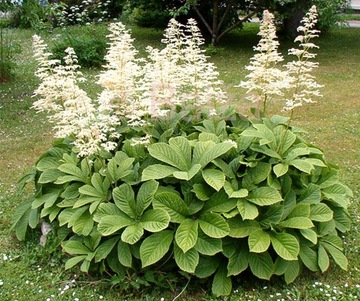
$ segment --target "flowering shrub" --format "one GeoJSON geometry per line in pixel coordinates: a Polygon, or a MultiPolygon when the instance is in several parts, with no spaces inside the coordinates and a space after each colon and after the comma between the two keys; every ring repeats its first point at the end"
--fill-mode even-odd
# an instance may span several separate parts
{"type": "MultiPolygon", "coordinates": [[[[23,178],[22,184],[35,180],[36,193],[34,198],[19,206],[14,219],[18,239],[25,239],[28,226],[34,228],[51,223],[59,244],[65,253],[71,255],[64,266],[68,269],[80,264],[81,271],[109,272],[124,280],[126,274],[154,272],[159,269],[168,272],[180,271],[201,279],[212,279],[212,292],[216,295],[229,295],[232,290],[232,279],[247,270],[257,277],[269,280],[273,275],[284,276],[286,283],[292,282],[304,268],[324,272],[329,268],[330,257],[343,269],[347,269],[347,260],[343,253],[341,234],[349,229],[350,221],[347,211],[351,191],[339,181],[336,168],[325,161],[322,151],[301,138],[300,132],[290,126],[291,118],[278,116],[249,119],[222,105],[226,99],[214,66],[207,61],[200,47],[203,41],[193,20],[184,26],[172,20],[165,34],[163,50],[148,48],[148,59],[138,59],[130,34],[121,23],[110,24],[110,46],[106,57],[107,63],[98,80],[103,89],[97,100],[91,100],[77,84],[82,80],[73,51],[68,48],[64,67],[51,60],[40,37],[33,37],[39,68],[36,74],[43,81],[35,92],[39,99],[34,104],[35,110],[52,112],[50,121],[54,122],[57,139],[50,150],[40,157],[33,171],[23,178]]],[[[263,32],[264,42],[274,45],[273,49],[262,54],[276,57],[271,15],[264,19],[269,29],[263,32]]],[[[298,94],[305,89],[293,81],[291,64],[286,88],[294,88],[298,94]]],[[[293,113],[296,104],[302,104],[303,96],[297,96],[294,102],[287,106],[293,113]]],[[[316,13],[314,7],[303,23],[306,30],[306,23],[316,13]]],[[[298,38],[305,48],[309,46],[307,38],[298,38]]],[[[261,92],[273,91],[267,83],[261,92]]],[[[308,57],[300,54],[299,61],[307,61],[308,57]]],[[[306,74],[309,70],[305,69],[297,74],[306,74]]],[[[248,76],[250,81],[256,81],[255,77],[248,76]]],[[[264,51],[259,45],[256,50],[264,51]]]]}

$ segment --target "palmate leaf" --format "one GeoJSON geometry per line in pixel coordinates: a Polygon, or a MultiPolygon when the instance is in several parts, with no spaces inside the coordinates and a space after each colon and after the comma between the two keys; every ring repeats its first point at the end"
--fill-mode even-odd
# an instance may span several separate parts
{"type": "Polygon", "coordinates": [[[209,212],[226,213],[230,211],[236,207],[237,201],[236,199],[229,199],[229,198],[226,192],[223,189],[218,192],[214,193],[211,197],[205,204],[203,210],[202,208],[202,212],[209,212]]]}
{"type": "Polygon", "coordinates": [[[142,184],[137,194],[136,201],[136,207],[137,215],[142,215],[145,210],[146,209],[150,206],[154,198],[154,197],[159,185],[159,183],[153,180],[151,180],[142,184]]]}
{"type": "Polygon", "coordinates": [[[121,239],[122,241],[131,245],[132,245],[139,241],[140,240],[144,233],[144,229],[140,222],[136,224],[130,225],[125,228],[121,235],[121,239]]]}
{"type": "Polygon", "coordinates": [[[291,217],[279,223],[279,226],[284,228],[303,229],[309,229],[314,227],[314,225],[310,219],[306,217],[291,217]]]}
{"type": "Polygon", "coordinates": [[[65,252],[71,255],[87,255],[92,252],[81,242],[76,240],[70,240],[62,243],[62,247],[64,251],[65,252]]]}
{"type": "Polygon", "coordinates": [[[330,262],[329,257],[325,249],[322,245],[323,244],[319,244],[318,249],[318,264],[321,271],[323,273],[329,268],[330,262]]]}
{"type": "Polygon", "coordinates": [[[196,268],[195,273],[196,277],[203,279],[203,278],[207,278],[216,272],[221,262],[220,262],[219,258],[212,256],[200,256],[199,262],[196,268]]]}
{"type": "Polygon", "coordinates": [[[220,157],[229,151],[233,146],[232,144],[228,142],[224,142],[216,144],[212,143],[207,143],[208,141],[206,142],[199,142],[195,145],[193,163],[196,164],[200,164],[203,169],[208,163],[220,157]],[[197,145],[202,145],[200,144],[202,143],[207,146],[205,147],[201,148],[197,145]]]}
{"type": "Polygon", "coordinates": [[[286,260],[297,260],[300,250],[300,246],[298,241],[295,236],[292,235],[287,233],[272,233],[271,238],[271,243],[276,253],[281,257],[286,260]]]}
{"type": "Polygon", "coordinates": [[[227,194],[229,198],[244,198],[248,196],[248,190],[243,188],[235,191],[231,184],[229,182],[225,182],[224,187],[225,191],[227,194]]]}
{"type": "Polygon", "coordinates": [[[59,177],[64,176],[64,173],[57,169],[45,169],[41,174],[38,180],[38,183],[43,184],[55,182],[59,177]]]}
{"type": "Polygon", "coordinates": [[[248,243],[250,252],[258,253],[262,253],[268,250],[268,249],[270,245],[270,235],[266,232],[261,229],[260,229],[251,233],[248,238],[248,243]]]}
{"type": "Polygon", "coordinates": [[[169,215],[165,210],[159,209],[151,209],[147,211],[146,211],[142,217],[141,216],[141,221],[142,227],[146,230],[150,232],[158,232],[167,228],[169,224],[170,220],[170,216],[169,215]]]}
{"type": "Polygon", "coordinates": [[[178,168],[171,166],[159,164],[153,164],[145,168],[142,174],[142,181],[153,180],[162,179],[170,176],[175,172],[179,170],[178,168]]]}
{"type": "Polygon", "coordinates": [[[193,187],[194,188],[190,191],[194,192],[197,198],[202,201],[206,201],[206,200],[210,199],[212,193],[209,190],[207,185],[203,184],[194,184],[193,187]]]}
{"type": "Polygon", "coordinates": [[[206,169],[202,170],[202,176],[206,183],[210,186],[217,191],[218,191],[224,186],[225,182],[225,175],[222,171],[214,169],[206,169]]]}
{"type": "Polygon", "coordinates": [[[189,214],[189,209],[185,202],[181,199],[179,195],[173,191],[167,190],[156,193],[153,204],[154,209],[161,209],[165,211],[169,214],[171,221],[175,223],[181,223],[189,214]]]}
{"type": "Polygon", "coordinates": [[[175,171],[173,172],[173,176],[178,179],[183,180],[189,181],[190,180],[200,171],[201,167],[201,165],[199,164],[193,164],[190,169],[186,171],[175,171]]]}
{"type": "Polygon", "coordinates": [[[166,230],[153,234],[145,239],[142,243],[140,247],[140,257],[143,268],[153,264],[160,260],[169,250],[171,244],[173,240],[173,231],[169,230],[166,230]]]}
{"type": "Polygon", "coordinates": [[[247,200],[259,206],[265,206],[274,204],[279,202],[282,201],[282,198],[279,192],[279,191],[274,188],[270,187],[259,187],[249,192],[248,198],[247,196],[246,198],[247,200]]]}
{"type": "Polygon", "coordinates": [[[123,228],[128,226],[134,223],[134,221],[126,215],[122,213],[123,214],[115,215],[109,215],[102,217],[98,225],[98,230],[102,235],[107,236],[112,234],[123,228]]]}
{"type": "Polygon", "coordinates": [[[125,183],[114,189],[113,190],[113,195],[114,201],[117,207],[123,212],[133,219],[137,218],[137,210],[135,202],[135,194],[131,186],[131,185],[125,183]]]}
{"type": "Polygon", "coordinates": [[[228,271],[227,276],[234,276],[238,275],[244,271],[248,268],[248,256],[249,252],[246,248],[242,247],[231,255],[229,258],[229,263],[228,261],[227,269],[228,271]]]}
{"type": "Polygon", "coordinates": [[[273,167],[273,171],[278,178],[282,176],[288,172],[288,170],[289,166],[287,164],[281,163],[279,163],[273,167]]]}
{"type": "Polygon", "coordinates": [[[123,266],[128,267],[132,267],[132,254],[130,248],[128,244],[120,240],[118,241],[117,250],[117,257],[119,261],[123,266]]]}
{"type": "Polygon", "coordinates": [[[238,216],[235,217],[230,219],[229,218],[228,222],[230,230],[229,235],[230,237],[239,238],[243,238],[248,236],[253,232],[257,230],[261,229],[259,224],[257,221],[251,220],[244,220],[238,216]]]}
{"type": "Polygon", "coordinates": [[[325,198],[331,201],[337,205],[343,207],[343,208],[347,208],[350,202],[348,196],[348,194],[347,187],[339,183],[322,189],[322,192],[325,198]]]}
{"type": "Polygon", "coordinates": [[[301,247],[300,251],[299,256],[301,260],[308,269],[314,272],[320,271],[319,270],[317,253],[312,249],[310,247],[303,244],[301,247]]]}
{"type": "Polygon", "coordinates": [[[325,242],[321,242],[321,244],[324,248],[332,257],[337,264],[339,266],[344,270],[348,270],[348,261],[345,255],[337,248],[330,244],[325,242]]]}
{"type": "Polygon", "coordinates": [[[266,253],[249,253],[248,259],[251,272],[257,277],[261,279],[269,280],[272,275],[274,271],[274,264],[270,255],[268,252],[264,252],[266,253]]]}
{"type": "Polygon", "coordinates": [[[85,236],[89,235],[92,230],[94,226],[94,222],[90,213],[88,212],[90,211],[85,211],[82,215],[77,217],[73,224],[72,228],[74,232],[74,233],[85,236]]]}
{"type": "Polygon", "coordinates": [[[175,236],[175,240],[180,249],[185,253],[194,247],[197,241],[198,237],[198,221],[190,219],[185,219],[180,225],[176,231],[175,236]]]}
{"type": "Polygon", "coordinates": [[[327,205],[323,203],[318,203],[320,204],[315,204],[311,206],[310,215],[310,219],[313,221],[322,222],[326,222],[332,219],[333,217],[333,212],[327,205]]]}
{"type": "Polygon", "coordinates": [[[294,159],[287,163],[292,166],[293,166],[299,170],[306,173],[310,174],[313,169],[315,169],[314,165],[304,159],[294,159]]]}
{"type": "Polygon", "coordinates": [[[231,278],[227,276],[227,270],[226,266],[221,265],[217,271],[214,277],[212,285],[212,292],[215,296],[219,296],[230,295],[230,294],[232,290],[232,282],[231,278]]]}
{"type": "Polygon", "coordinates": [[[198,220],[199,221],[199,225],[201,229],[204,233],[210,237],[216,238],[220,238],[224,237],[229,234],[229,227],[226,221],[220,214],[214,213],[205,213],[200,216],[198,220]]]}
{"type": "Polygon", "coordinates": [[[148,146],[148,150],[151,156],[162,162],[166,163],[183,171],[189,169],[191,164],[191,148],[188,140],[184,137],[174,137],[169,140],[169,144],[163,143],[158,143],[152,144],[148,146]]]}
{"type": "Polygon", "coordinates": [[[259,212],[256,206],[256,205],[253,204],[249,202],[244,199],[241,199],[237,201],[237,207],[240,214],[243,220],[254,220],[259,214],[259,212]]]}
{"type": "Polygon", "coordinates": [[[198,236],[196,244],[194,247],[199,253],[205,255],[212,256],[222,251],[222,239],[212,238],[204,234],[203,235],[201,231],[200,232],[198,236]]]}
{"type": "Polygon", "coordinates": [[[178,266],[181,270],[186,272],[189,273],[194,273],[199,262],[199,254],[195,249],[191,249],[186,252],[182,252],[184,251],[176,244],[174,244],[174,255],[175,261],[178,266]]]}
{"type": "Polygon", "coordinates": [[[107,240],[98,246],[95,253],[95,262],[98,262],[106,258],[110,253],[118,242],[120,238],[121,237],[117,236],[107,240]]]}
{"type": "Polygon", "coordinates": [[[56,201],[59,196],[60,192],[61,192],[60,189],[51,189],[45,194],[38,196],[37,195],[31,205],[32,210],[41,206],[47,207],[47,208],[52,206],[56,201]]]}
{"type": "Polygon", "coordinates": [[[300,232],[304,238],[305,238],[314,244],[317,244],[318,239],[317,234],[314,230],[310,229],[300,229],[300,232]]]}

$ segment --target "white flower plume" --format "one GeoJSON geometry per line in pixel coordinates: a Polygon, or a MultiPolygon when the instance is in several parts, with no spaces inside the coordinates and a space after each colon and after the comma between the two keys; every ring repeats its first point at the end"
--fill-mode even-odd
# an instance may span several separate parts
{"type": "Polygon", "coordinates": [[[292,97],[287,99],[283,110],[293,110],[295,107],[302,106],[303,102],[310,103],[314,102],[313,98],[322,96],[319,90],[322,86],[316,82],[316,78],[311,73],[314,69],[318,67],[318,63],[309,60],[316,57],[316,53],[311,53],[310,50],[314,48],[318,48],[318,46],[311,42],[312,39],[318,36],[319,31],[315,29],[318,14],[317,13],[316,6],[312,6],[301,22],[301,24],[298,28],[298,32],[302,33],[295,38],[295,42],[299,42],[300,49],[293,48],[288,50],[289,55],[294,55],[298,59],[286,64],[287,70],[291,79],[291,84],[293,92],[292,97]]]}

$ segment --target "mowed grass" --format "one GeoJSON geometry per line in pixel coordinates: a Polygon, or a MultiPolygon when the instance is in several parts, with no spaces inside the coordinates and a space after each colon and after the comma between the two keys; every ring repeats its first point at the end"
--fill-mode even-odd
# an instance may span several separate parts
{"type": "MultiPolygon", "coordinates": [[[[81,274],[78,270],[64,271],[64,260],[59,250],[49,256],[49,250],[38,246],[38,239],[36,235],[26,243],[19,243],[10,229],[15,208],[32,193],[30,188],[21,196],[16,191],[17,182],[34,164],[38,157],[52,144],[51,126],[47,123],[45,114],[37,114],[30,108],[34,99],[31,96],[39,81],[33,75],[36,65],[32,57],[31,38],[33,31],[15,30],[14,34],[23,51],[17,56],[16,78],[10,83],[0,84],[0,301],[72,300],[173,300],[181,291],[185,283],[174,284],[173,290],[150,287],[140,292],[130,289],[137,284],[130,277],[125,285],[112,285],[105,275],[101,279],[81,274]]],[[[232,297],[219,299],[245,300],[360,300],[360,229],[359,225],[360,161],[360,28],[339,28],[323,35],[317,42],[320,47],[317,58],[320,65],[316,73],[318,80],[324,87],[322,91],[324,96],[315,104],[306,105],[298,109],[295,113],[294,125],[302,128],[307,132],[303,134],[309,141],[322,148],[328,160],[339,166],[341,178],[355,192],[350,210],[354,223],[351,231],[344,237],[346,254],[349,260],[349,271],[343,271],[333,264],[326,274],[317,274],[306,272],[292,284],[286,286],[281,279],[274,279],[270,282],[256,280],[246,275],[239,275],[232,297]]],[[[230,34],[222,42],[221,49],[211,55],[210,60],[215,63],[224,82],[224,87],[229,93],[229,101],[233,104],[244,114],[249,114],[250,103],[244,98],[244,90],[236,87],[247,73],[244,67],[253,54],[252,48],[258,42],[257,24],[250,24],[244,30],[230,34]]],[[[143,55],[146,45],[159,46],[163,33],[155,30],[132,28],[136,46],[143,55]]],[[[191,280],[189,285],[177,300],[216,300],[209,293],[205,286],[194,286],[191,280]]],[[[100,88],[94,84],[98,70],[82,70],[89,81],[84,87],[94,96],[100,88]]],[[[41,32],[45,40],[51,44],[54,37],[62,31],[58,30],[51,33],[41,32]]],[[[273,103],[269,108],[271,113],[279,114],[283,103],[273,103]]],[[[287,48],[295,46],[292,42],[283,41],[281,48],[285,55],[287,48]]],[[[101,26],[91,29],[106,35],[106,28],[101,26]]],[[[81,35],[85,28],[72,28],[73,34],[81,35]]]]}

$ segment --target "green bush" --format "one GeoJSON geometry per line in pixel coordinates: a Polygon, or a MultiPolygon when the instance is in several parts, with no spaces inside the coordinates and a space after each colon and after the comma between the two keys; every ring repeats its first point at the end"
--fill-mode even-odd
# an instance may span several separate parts
{"type": "Polygon", "coordinates": [[[62,36],[58,42],[57,40],[52,48],[53,59],[57,59],[62,60],[66,49],[71,46],[75,51],[77,55],[79,64],[84,67],[101,67],[104,63],[104,57],[106,53],[107,45],[105,40],[97,35],[85,33],[82,37],[76,37],[72,35],[68,34],[62,36]]]}
{"type": "Polygon", "coordinates": [[[6,22],[0,25],[0,83],[9,81],[14,75],[14,69],[16,65],[14,58],[15,54],[20,53],[20,48],[18,44],[13,41],[12,33],[8,30],[3,27],[2,25],[6,26],[6,22]]]}
{"type": "Polygon", "coordinates": [[[340,235],[349,229],[350,221],[347,211],[351,191],[339,181],[336,167],[326,162],[321,151],[303,140],[295,128],[287,128],[287,118],[278,116],[253,122],[232,112],[225,118],[191,123],[177,113],[167,125],[162,121],[155,121],[153,142],[146,148],[142,145],[132,146],[132,138],[139,135],[132,131],[118,141],[118,151],[95,157],[80,159],[72,152],[69,140],[57,140],[51,149],[40,158],[33,172],[26,177],[24,181],[36,180],[36,196],[17,211],[17,236],[24,240],[27,226],[36,228],[42,218],[54,223],[58,238],[64,251],[72,256],[66,263],[66,269],[80,263],[82,272],[105,271],[124,277],[126,272],[139,273],[149,270],[165,269],[180,270],[200,278],[213,277],[212,290],[215,295],[230,295],[232,279],[248,269],[258,278],[269,279],[274,275],[283,275],[287,283],[292,282],[304,268],[314,271],[327,271],[330,257],[343,269],[348,269],[340,235]]]}

